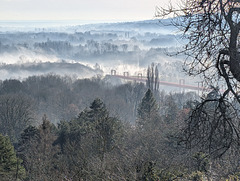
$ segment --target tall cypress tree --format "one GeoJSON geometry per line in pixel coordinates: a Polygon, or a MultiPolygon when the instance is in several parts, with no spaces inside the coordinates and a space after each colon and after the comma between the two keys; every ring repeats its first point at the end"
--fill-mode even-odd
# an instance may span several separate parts
{"type": "Polygon", "coordinates": [[[149,89],[155,92],[157,92],[159,89],[159,72],[157,66],[153,65],[155,64],[153,62],[150,68],[150,65],[147,70],[147,79],[146,84],[149,89]]]}
{"type": "Polygon", "coordinates": [[[25,177],[25,169],[21,166],[21,162],[23,162],[18,158],[17,158],[14,148],[10,141],[9,137],[6,137],[1,134],[0,135],[0,179],[6,181],[19,180],[25,177]]]}

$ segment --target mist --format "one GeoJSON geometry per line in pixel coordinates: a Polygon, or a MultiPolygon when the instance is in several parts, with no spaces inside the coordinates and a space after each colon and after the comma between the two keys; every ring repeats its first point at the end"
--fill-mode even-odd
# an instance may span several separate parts
{"type": "MultiPolygon", "coordinates": [[[[56,74],[63,76],[67,75],[78,78],[87,78],[100,76],[103,78],[107,75],[111,74],[111,70],[115,70],[118,75],[123,75],[124,72],[128,72],[130,76],[137,76],[139,73],[146,77],[147,68],[153,63],[159,68],[160,80],[174,82],[178,83],[180,79],[185,79],[186,84],[196,84],[196,80],[191,79],[185,75],[182,68],[185,56],[169,56],[166,54],[173,54],[181,48],[185,41],[173,26],[166,26],[172,19],[165,19],[160,22],[157,20],[151,20],[132,22],[85,24],[77,24],[77,22],[52,21],[31,23],[32,22],[15,22],[7,23],[0,22],[0,67],[1,79],[23,79],[33,75],[56,74]]],[[[123,83],[126,81],[118,81],[123,83]]]]}

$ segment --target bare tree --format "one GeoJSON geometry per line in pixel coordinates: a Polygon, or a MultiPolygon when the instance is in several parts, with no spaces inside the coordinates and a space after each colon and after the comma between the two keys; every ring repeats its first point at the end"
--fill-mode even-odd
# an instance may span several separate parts
{"type": "Polygon", "coordinates": [[[16,142],[18,138],[19,138],[21,133],[31,122],[33,118],[33,105],[32,100],[28,97],[22,94],[9,94],[5,95],[1,95],[0,98],[0,131],[2,134],[7,135],[10,137],[11,141],[16,142]]]}
{"type": "Polygon", "coordinates": [[[239,122],[237,118],[239,111],[240,98],[238,93],[240,77],[239,30],[240,32],[240,4],[238,0],[184,0],[176,7],[170,4],[168,8],[158,8],[156,17],[165,17],[171,15],[174,17],[171,24],[177,27],[183,34],[183,38],[188,41],[184,47],[176,54],[181,53],[186,54],[185,67],[189,75],[200,75],[204,78],[206,86],[211,85],[216,92],[218,96],[214,97],[207,97],[196,107],[187,123],[187,127],[185,131],[187,139],[191,144],[196,144],[203,143],[208,147],[209,153],[216,153],[220,156],[233,146],[239,145],[240,141],[239,136],[239,122]]]}
{"type": "Polygon", "coordinates": [[[183,34],[183,38],[188,40],[188,42],[183,49],[178,52],[187,55],[187,58],[185,62],[188,68],[187,70],[190,75],[203,75],[206,82],[215,87],[221,83],[221,81],[225,81],[226,85],[223,97],[227,96],[231,92],[240,103],[237,91],[240,79],[240,66],[239,43],[239,39],[238,39],[240,27],[239,17],[240,13],[240,2],[233,0],[201,0],[197,1],[193,0],[185,0],[180,4],[178,8],[174,8],[171,4],[168,9],[158,8],[157,13],[157,17],[163,17],[168,15],[172,15],[176,17],[172,22],[183,34]]]}

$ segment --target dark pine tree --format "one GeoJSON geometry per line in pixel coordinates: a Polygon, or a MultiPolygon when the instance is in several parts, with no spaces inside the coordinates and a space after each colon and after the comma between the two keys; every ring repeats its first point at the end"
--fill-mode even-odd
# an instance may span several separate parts
{"type": "Polygon", "coordinates": [[[0,180],[6,181],[19,180],[23,179],[25,176],[25,170],[23,166],[21,166],[21,163],[23,161],[18,158],[17,157],[13,146],[10,141],[9,137],[6,137],[1,134],[0,135],[0,180]]]}
{"type": "Polygon", "coordinates": [[[149,129],[153,128],[158,125],[160,118],[158,112],[158,106],[151,90],[149,89],[148,89],[139,106],[138,111],[138,115],[137,124],[139,127],[140,128],[145,129],[149,129]]]}

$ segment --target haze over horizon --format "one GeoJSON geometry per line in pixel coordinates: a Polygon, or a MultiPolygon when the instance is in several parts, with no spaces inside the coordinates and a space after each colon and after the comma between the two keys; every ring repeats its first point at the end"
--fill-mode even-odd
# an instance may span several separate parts
{"type": "Polygon", "coordinates": [[[82,0],[76,1],[78,0],[37,0],[33,1],[29,0],[2,0],[0,8],[0,21],[20,21],[51,20],[71,20],[102,21],[112,21],[110,22],[119,21],[127,21],[152,19],[154,16],[156,6],[166,6],[169,1],[163,2],[159,0],[141,0],[136,3],[136,1],[122,0],[111,1],[107,0],[90,0],[86,1],[82,0]]]}

